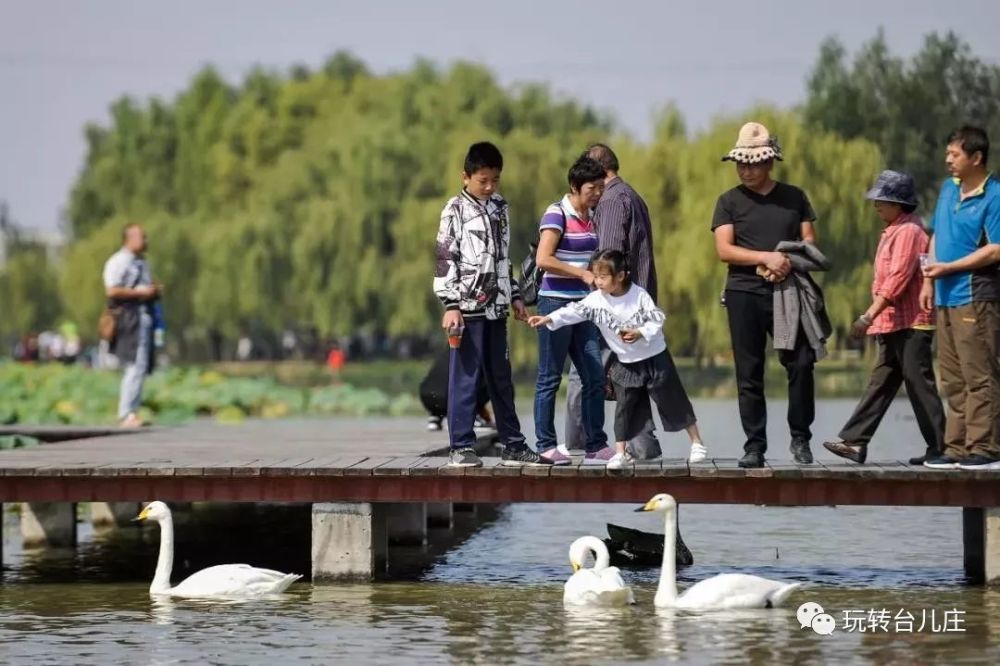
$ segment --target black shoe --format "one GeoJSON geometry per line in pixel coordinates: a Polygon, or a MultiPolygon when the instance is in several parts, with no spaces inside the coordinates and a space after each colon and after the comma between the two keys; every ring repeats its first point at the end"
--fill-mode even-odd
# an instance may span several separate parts
{"type": "Polygon", "coordinates": [[[448,467],[481,467],[483,463],[474,450],[470,447],[452,450],[449,459],[448,467]]]}
{"type": "Polygon", "coordinates": [[[1000,458],[984,456],[977,454],[973,454],[961,460],[958,465],[958,469],[969,470],[1000,470],[1000,458]]]}
{"type": "Polygon", "coordinates": [[[812,464],[814,461],[813,455],[810,449],[810,445],[808,441],[803,439],[793,439],[790,446],[790,450],[793,455],[794,462],[801,464],[812,464]]]}
{"type": "Polygon", "coordinates": [[[923,466],[933,469],[958,469],[960,460],[946,455],[939,455],[939,456],[925,460],[923,466]]]}
{"type": "Polygon", "coordinates": [[[927,461],[939,457],[941,454],[937,449],[928,449],[923,456],[909,458],[907,463],[917,466],[922,466],[927,461]]]}
{"type": "Polygon", "coordinates": [[[738,466],[742,468],[760,468],[764,467],[764,463],[765,461],[763,453],[755,450],[753,450],[746,453],[738,462],[738,466]]]}
{"type": "MultiPolygon", "coordinates": [[[[830,441],[822,443],[825,448],[836,455],[862,465],[865,462],[867,454],[867,446],[858,444],[851,444],[841,441],[830,441]]],[[[920,464],[924,461],[921,459],[920,464]]]]}
{"type": "Polygon", "coordinates": [[[500,465],[513,467],[528,466],[549,466],[553,465],[553,461],[541,457],[534,451],[526,447],[505,447],[501,455],[500,465]]]}

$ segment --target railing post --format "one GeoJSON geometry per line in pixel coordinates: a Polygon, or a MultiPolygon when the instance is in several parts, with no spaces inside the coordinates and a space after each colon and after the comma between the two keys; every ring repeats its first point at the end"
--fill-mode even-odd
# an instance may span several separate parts
{"type": "Polygon", "coordinates": [[[987,585],[1000,585],[1000,507],[984,508],[984,547],[983,551],[984,557],[984,579],[987,585]]]}
{"type": "Polygon", "coordinates": [[[409,503],[393,503],[384,505],[387,511],[388,541],[390,545],[425,545],[427,535],[427,519],[426,504],[419,502],[411,502],[409,503]]]}
{"type": "Polygon", "coordinates": [[[453,505],[449,502],[431,502],[426,504],[427,524],[428,528],[451,528],[453,519],[453,505]]]}
{"type": "Polygon", "coordinates": [[[42,546],[75,548],[77,542],[76,519],[76,504],[69,502],[32,502],[22,504],[20,525],[24,547],[42,546]]]}
{"type": "Polygon", "coordinates": [[[963,510],[963,525],[964,567],[966,576],[972,583],[992,585],[1000,585],[1000,507],[984,508],[966,506],[963,510]]]}
{"type": "Polygon", "coordinates": [[[343,580],[371,580],[379,573],[385,571],[387,559],[387,533],[384,507],[374,503],[359,502],[355,503],[318,503],[312,505],[312,582],[343,580]]]}

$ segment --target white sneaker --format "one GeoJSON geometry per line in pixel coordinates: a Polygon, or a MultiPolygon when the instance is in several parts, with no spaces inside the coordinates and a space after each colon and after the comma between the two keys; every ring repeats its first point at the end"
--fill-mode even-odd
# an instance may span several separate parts
{"type": "Polygon", "coordinates": [[[558,452],[564,456],[568,457],[572,457],[573,453],[569,450],[565,444],[558,444],[556,448],[558,452]]]}
{"type": "Polygon", "coordinates": [[[708,452],[706,447],[700,442],[692,442],[691,448],[688,460],[689,463],[699,463],[706,460],[708,452]]]}
{"type": "Polygon", "coordinates": [[[624,453],[617,453],[609,459],[606,466],[607,469],[622,469],[628,466],[630,462],[624,453]]]}

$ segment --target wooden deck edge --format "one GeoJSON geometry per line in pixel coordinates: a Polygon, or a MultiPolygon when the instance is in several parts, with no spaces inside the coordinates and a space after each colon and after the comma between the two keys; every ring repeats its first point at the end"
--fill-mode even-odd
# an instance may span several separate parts
{"type": "Polygon", "coordinates": [[[141,501],[157,498],[165,501],[310,502],[439,502],[494,503],[524,502],[641,503],[658,493],[669,492],[681,503],[745,504],[769,506],[825,506],[848,505],[1000,507],[1000,483],[978,479],[924,481],[810,479],[699,477],[608,477],[576,478],[551,476],[478,474],[487,470],[457,468],[453,475],[444,467],[439,476],[298,476],[294,477],[234,476],[9,476],[0,479],[0,501],[141,501]]]}

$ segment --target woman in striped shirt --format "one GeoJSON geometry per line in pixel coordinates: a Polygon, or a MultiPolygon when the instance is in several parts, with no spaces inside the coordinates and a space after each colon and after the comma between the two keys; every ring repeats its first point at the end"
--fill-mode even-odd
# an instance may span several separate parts
{"type": "MultiPolygon", "coordinates": [[[[605,171],[596,160],[582,155],[571,167],[568,174],[570,192],[546,209],[540,223],[540,237],[535,264],[545,272],[539,288],[538,314],[543,316],[586,297],[592,289],[595,276],[587,269],[592,255],[598,248],[598,237],[591,213],[603,194],[605,171]]],[[[600,350],[598,328],[588,321],[552,331],[539,328],[539,362],[534,405],[537,453],[556,464],[568,464],[570,459],[558,451],[554,422],[556,397],[568,355],[581,377],[583,424],[587,442],[584,464],[606,464],[613,454],[604,431],[604,372],[600,350]]]]}

